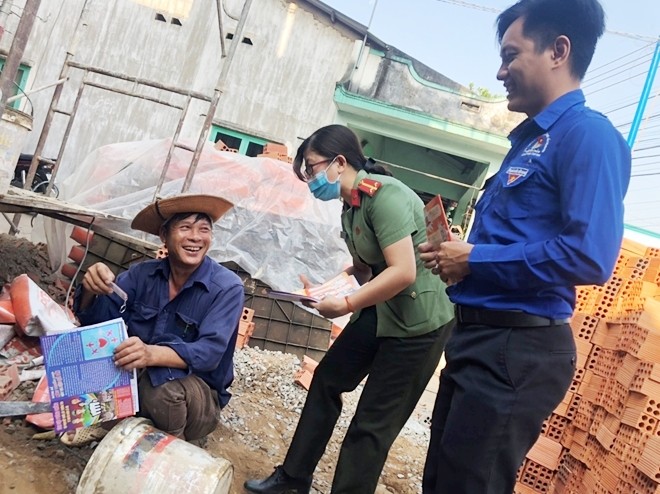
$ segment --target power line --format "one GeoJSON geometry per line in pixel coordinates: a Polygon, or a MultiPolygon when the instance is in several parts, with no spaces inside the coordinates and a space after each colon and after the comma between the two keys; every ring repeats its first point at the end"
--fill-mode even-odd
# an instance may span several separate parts
{"type": "Polygon", "coordinates": [[[626,202],[626,205],[629,206],[647,204],[654,204],[658,202],[658,199],[653,199],[655,200],[646,201],[626,202]]]}
{"type": "MultiPolygon", "coordinates": [[[[460,0],[436,0],[438,1],[449,4],[473,9],[486,12],[498,14],[502,12],[502,9],[493,8],[460,0]]],[[[631,33],[622,32],[618,31],[606,30],[606,33],[628,38],[644,41],[653,42],[657,41],[657,38],[631,33]]]]}
{"type": "Polygon", "coordinates": [[[633,51],[629,53],[595,68],[589,70],[588,74],[589,73],[597,72],[599,70],[612,64],[636,53],[654,46],[656,41],[653,41],[644,46],[633,51]]]}
{"type": "Polygon", "coordinates": [[[660,149],[660,145],[654,145],[656,146],[651,146],[643,148],[636,148],[635,151],[638,152],[645,151],[653,149],[660,149]]]}
{"type": "Polygon", "coordinates": [[[630,178],[644,177],[655,176],[660,176],[660,172],[655,172],[653,173],[648,173],[632,174],[631,173],[630,178]]]}
{"type": "Polygon", "coordinates": [[[622,80],[616,82],[609,85],[589,92],[590,95],[612,87],[618,84],[620,84],[636,78],[647,74],[648,72],[649,71],[645,71],[640,73],[622,80]]]}
{"type": "MultiPolygon", "coordinates": [[[[640,219],[636,221],[644,222],[648,224],[653,224],[657,223],[654,221],[660,219],[660,217],[659,216],[655,216],[651,217],[643,216],[645,217],[640,217],[640,219]]],[[[632,216],[632,218],[635,218],[635,216],[632,216]]]]}
{"type": "Polygon", "coordinates": [[[622,65],[616,67],[595,77],[589,79],[583,83],[583,87],[587,87],[592,86],[599,83],[608,78],[613,77],[620,74],[639,66],[644,65],[651,60],[652,56],[650,55],[633,60],[622,65]],[[637,64],[630,67],[623,68],[639,60],[643,60],[637,64]],[[607,75],[619,69],[623,69],[611,75],[607,75]]]}
{"type": "MultiPolygon", "coordinates": [[[[620,100],[610,106],[614,106],[616,104],[622,104],[625,100],[625,105],[612,108],[607,106],[601,108],[601,112],[608,114],[616,112],[637,105],[640,99],[636,96],[634,97],[627,98],[624,100],[620,100]]],[[[660,95],[657,92],[656,94],[648,98],[649,101],[654,99],[660,95]]]]}
{"type": "MultiPolygon", "coordinates": [[[[642,158],[660,158],[660,154],[652,154],[648,156],[642,156],[642,158]]],[[[660,146],[655,146],[655,147],[651,149],[660,149],[660,146]]]]}
{"type": "MultiPolygon", "coordinates": [[[[646,117],[645,118],[646,121],[651,120],[653,120],[657,118],[660,118],[660,113],[656,114],[646,117]]],[[[617,128],[621,127],[625,127],[631,125],[632,123],[632,121],[631,121],[624,124],[621,124],[616,126],[617,128]]]]}
{"type": "Polygon", "coordinates": [[[660,167],[660,161],[656,160],[652,162],[640,163],[639,160],[634,159],[632,165],[633,168],[637,170],[637,169],[647,167],[645,168],[654,167],[660,167]]]}
{"type": "Polygon", "coordinates": [[[622,110],[630,108],[637,105],[638,103],[638,99],[634,99],[636,100],[625,105],[616,108],[610,109],[608,109],[600,110],[604,112],[602,113],[610,114],[615,113],[622,110]]]}
{"type": "Polygon", "coordinates": [[[503,10],[490,7],[474,4],[467,2],[459,0],[438,0],[438,1],[450,4],[459,6],[473,9],[498,14],[503,10]]]}

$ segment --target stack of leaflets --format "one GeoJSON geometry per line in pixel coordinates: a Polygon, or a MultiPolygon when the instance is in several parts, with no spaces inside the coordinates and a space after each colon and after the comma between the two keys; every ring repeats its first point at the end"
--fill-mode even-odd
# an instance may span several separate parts
{"type": "Polygon", "coordinates": [[[64,432],[134,415],[139,410],[136,372],[124,370],[116,366],[113,359],[113,353],[116,347],[128,337],[124,321],[120,318],[90,326],[80,327],[65,333],[42,336],[41,342],[54,421],[55,432],[64,432]]]}
{"type": "Polygon", "coordinates": [[[435,250],[439,249],[441,243],[451,240],[451,234],[440,195],[437,195],[426,204],[424,208],[424,212],[427,234],[427,240],[432,245],[435,250]]]}
{"type": "Polygon", "coordinates": [[[355,276],[342,272],[337,276],[318,286],[313,287],[294,292],[277,291],[268,289],[265,294],[272,299],[299,302],[319,302],[324,298],[330,296],[342,298],[356,291],[360,286],[355,276]]]}

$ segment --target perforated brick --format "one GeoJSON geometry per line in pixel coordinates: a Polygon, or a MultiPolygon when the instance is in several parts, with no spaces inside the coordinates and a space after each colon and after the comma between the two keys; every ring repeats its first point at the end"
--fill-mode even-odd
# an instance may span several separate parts
{"type": "Polygon", "coordinates": [[[529,487],[540,493],[547,493],[554,473],[553,471],[531,460],[526,461],[520,480],[520,483],[529,487]]]}
{"type": "Polygon", "coordinates": [[[603,408],[599,406],[595,406],[591,426],[588,432],[593,436],[595,436],[598,430],[602,424],[608,412],[603,408]]]}
{"type": "Polygon", "coordinates": [[[590,341],[600,321],[598,318],[588,314],[580,313],[575,313],[571,320],[570,324],[575,337],[584,339],[590,341]]]}

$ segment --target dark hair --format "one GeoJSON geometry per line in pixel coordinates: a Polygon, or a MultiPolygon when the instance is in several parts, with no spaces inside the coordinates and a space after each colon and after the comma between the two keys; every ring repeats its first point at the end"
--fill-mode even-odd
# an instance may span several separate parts
{"type": "Polygon", "coordinates": [[[306,138],[298,148],[293,164],[294,172],[299,179],[305,181],[303,170],[304,154],[309,151],[315,152],[321,156],[331,159],[339,155],[344,156],[349,165],[357,171],[365,170],[369,173],[393,176],[384,166],[376,164],[371,158],[367,159],[364,155],[358,137],[352,130],[345,126],[336,124],[323,127],[317,130],[310,136],[306,138]]]}
{"type": "Polygon", "coordinates": [[[168,234],[173,226],[177,224],[181,221],[191,216],[195,215],[194,223],[203,220],[207,220],[212,227],[213,222],[210,216],[204,213],[186,212],[176,213],[166,220],[165,220],[161,226],[161,230],[164,234],[168,234]]]}
{"type": "Polygon", "coordinates": [[[523,34],[527,37],[534,40],[536,49],[540,52],[552,45],[558,36],[565,35],[570,39],[571,47],[570,68],[573,75],[582,81],[591,62],[598,39],[602,36],[605,28],[605,14],[601,5],[598,0],[521,0],[500,14],[497,19],[497,34],[500,44],[505,33],[512,23],[519,18],[523,18],[523,34]]]}

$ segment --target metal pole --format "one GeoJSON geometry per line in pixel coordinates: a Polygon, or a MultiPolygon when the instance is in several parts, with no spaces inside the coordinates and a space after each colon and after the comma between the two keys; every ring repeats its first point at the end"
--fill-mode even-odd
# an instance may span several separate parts
{"type": "Polygon", "coordinates": [[[378,2],[378,0],[375,0],[374,4],[367,27],[364,37],[362,41],[358,55],[356,61],[351,70],[351,73],[348,80],[349,85],[349,89],[352,89],[353,81],[353,77],[356,71],[360,65],[362,61],[363,52],[365,48],[368,37],[369,32],[375,13],[378,2]]]}
{"type": "Polygon", "coordinates": [[[200,155],[207,138],[208,131],[212,123],[219,100],[221,95],[224,91],[228,73],[234,58],[236,52],[237,46],[241,43],[243,30],[246,22],[251,5],[252,0],[245,0],[239,21],[230,46],[228,55],[224,61],[216,86],[213,97],[206,116],[191,162],[182,188],[182,192],[186,192],[189,188],[196,170],[200,155]]]}
{"type": "Polygon", "coordinates": [[[222,0],[216,0],[218,19],[219,30],[221,50],[221,57],[224,58],[226,57],[226,50],[225,45],[224,32],[222,20],[222,0]]]}
{"type": "Polygon", "coordinates": [[[376,9],[379,0],[375,0],[374,4],[367,27],[367,31],[364,36],[363,40],[354,69],[357,69],[360,65],[363,52],[366,45],[368,35],[373,19],[376,9]]]}
{"type": "MultiPolygon", "coordinates": [[[[31,190],[33,181],[41,159],[51,127],[52,122],[56,112],[56,108],[63,90],[64,83],[56,85],[51,101],[33,156],[23,187],[25,190],[31,190]]],[[[73,58],[77,49],[81,36],[80,27],[88,9],[90,0],[85,0],[76,24],[73,28],[73,37],[70,48],[68,49],[60,74],[59,79],[68,80],[69,63],[73,58]]],[[[13,218],[14,224],[20,224],[21,213],[16,213],[13,218]]],[[[52,174],[49,186],[49,194],[52,187],[50,184],[54,183],[54,177],[52,174]]]]}
{"type": "Polygon", "coordinates": [[[654,81],[660,61],[660,37],[656,43],[655,50],[645,84],[643,88],[642,93],[627,139],[628,144],[631,149],[633,148],[639,130],[649,97],[650,92],[653,86],[654,81]]]}
{"type": "Polygon", "coordinates": [[[61,79],[57,81],[37,88],[34,88],[28,91],[23,91],[20,93],[7,99],[6,103],[8,104],[25,97],[28,97],[34,93],[65,83],[67,79],[61,79]]]}
{"type": "Polygon", "coordinates": [[[223,64],[216,88],[222,92],[224,92],[224,87],[228,74],[230,68],[233,61],[236,50],[243,38],[243,31],[252,2],[252,0],[245,0],[239,21],[231,43],[227,57],[223,64]]]}
{"type": "Polygon", "coordinates": [[[12,42],[10,50],[0,77],[0,115],[2,115],[6,106],[6,101],[11,94],[16,76],[22,59],[26,44],[32,29],[40,4],[41,0],[27,0],[25,7],[12,42]]]}

